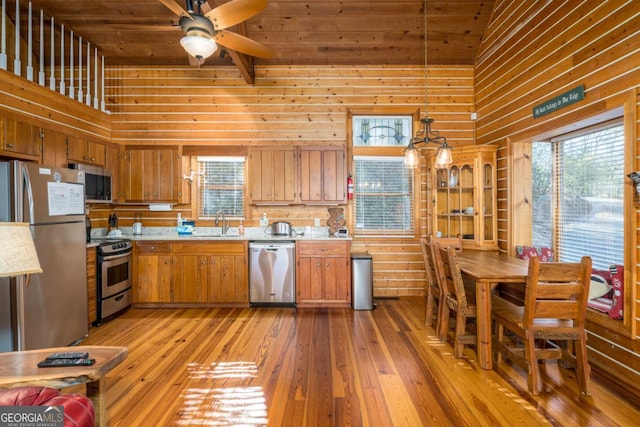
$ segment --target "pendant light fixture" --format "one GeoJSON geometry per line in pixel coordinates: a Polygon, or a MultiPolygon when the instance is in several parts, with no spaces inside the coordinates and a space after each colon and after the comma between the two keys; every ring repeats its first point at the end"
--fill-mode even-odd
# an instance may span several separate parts
{"type": "Polygon", "coordinates": [[[440,136],[438,131],[431,130],[431,125],[434,120],[428,117],[428,92],[427,43],[427,0],[425,0],[424,7],[424,47],[425,69],[425,117],[421,119],[422,127],[410,141],[405,150],[404,163],[406,167],[415,168],[419,163],[419,151],[428,147],[418,146],[420,144],[436,143],[440,145],[437,149],[435,167],[439,169],[448,168],[452,162],[451,148],[447,143],[445,136],[440,136]]]}

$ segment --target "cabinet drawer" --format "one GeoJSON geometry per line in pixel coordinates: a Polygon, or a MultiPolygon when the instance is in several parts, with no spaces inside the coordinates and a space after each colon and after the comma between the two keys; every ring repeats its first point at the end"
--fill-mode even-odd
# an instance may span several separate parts
{"type": "Polygon", "coordinates": [[[137,253],[166,253],[170,252],[171,244],[167,243],[157,242],[147,242],[143,243],[139,242],[136,242],[136,249],[137,253]]]}
{"type": "Polygon", "coordinates": [[[317,241],[313,242],[297,242],[299,256],[318,255],[322,256],[331,255],[342,255],[346,256],[348,253],[348,242],[346,241],[336,242],[317,241]]]}
{"type": "Polygon", "coordinates": [[[186,243],[176,243],[172,244],[172,253],[179,254],[222,254],[220,253],[228,254],[245,254],[247,250],[244,242],[239,242],[222,241],[218,242],[208,242],[186,243]]]}

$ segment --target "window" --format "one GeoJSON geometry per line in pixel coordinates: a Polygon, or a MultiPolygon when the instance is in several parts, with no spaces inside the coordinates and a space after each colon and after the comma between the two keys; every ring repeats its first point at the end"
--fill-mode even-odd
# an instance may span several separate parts
{"type": "Polygon", "coordinates": [[[412,135],[412,116],[354,116],[352,122],[353,146],[407,146],[412,135]]]}
{"type": "Polygon", "coordinates": [[[245,214],[244,206],[245,166],[245,157],[198,157],[199,186],[198,215],[200,219],[213,218],[220,209],[230,218],[244,218],[245,214]]]}
{"type": "Polygon", "coordinates": [[[591,255],[594,269],[608,269],[610,264],[624,264],[624,128],[621,120],[555,138],[548,142],[534,142],[532,151],[533,245],[538,246],[553,246],[560,261],[569,262],[579,261],[581,255],[591,255]]]}
{"type": "Polygon", "coordinates": [[[354,156],[354,163],[355,235],[365,236],[406,236],[413,235],[414,223],[413,170],[404,168],[404,157],[380,156],[354,156]]]}
{"type": "Polygon", "coordinates": [[[352,233],[355,237],[361,236],[374,237],[414,237],[414,222],[416,217],[414,188],[415,170],[404,168],[404,150],[412,136],[413,123],[417,119],[415,114],[363,115],[353,115],[351,119],[351,140],[353,155],[354,202],[352,233]]]}

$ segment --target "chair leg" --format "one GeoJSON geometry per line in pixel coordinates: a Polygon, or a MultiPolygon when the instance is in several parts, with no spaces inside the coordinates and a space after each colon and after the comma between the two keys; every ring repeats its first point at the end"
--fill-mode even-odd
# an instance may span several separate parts
{"type": "Polygon", "coordinates": [[[440,333],[442,325],[442,318],[443,302],[441,297],[439,298],[438,299],[438,303],[436,309],[436,323],[435,327],[436,335],[440,336],[440,333]]]}
{"type": "Polygon", "coordinates": [[[587,356],[586,341],[586,333],[583,331],[578,341],[575,349],[576,363],[576,375],[579,388],[582,393],[588,396],[590,395],[590,368],[587,356]]]}
{"type": "Polygon", "coordinates": [[[501,323],[497,323],[496,332],[496,341],[498,344],[494,350],[495,354],[495,358],[496,364],[501,363],[503,354],[502,348],[504,336],[504,327],[501,323]]]}
{"type": "Polygon", "coordinates": [[[448,333],[449,327],[450,310],[444,301],[441,303],[442,307],[440,323],[441,323],[438,333],[439,340],[442,342],[446,341],[448,333]]]}
{"type": "Polygon", "coordinates": [[[425,319],[425,325],[430,326],[433,324],[433,316],[434,300],[434,296],[431,290],[431,287],[429,287],[427,298],[426,312],[425,319]]]}
{"type": "Polygon", "coordinates": [[[461,342],[461,338],[466,334],[466,316],[461,315],[456,312],[456,323],[454,341],[454,358],[463,358],[464,346],[461,342]]]}
{"type": "Polygon", "coordinates": [[[525,337],[524,341],[524,345],[525,359],[528,366],[527,381],[528,379],[528,388],[530,392],[534,395],[539,395],[539,370],[535,348],[535,339],[532,337],[525,337]]]}

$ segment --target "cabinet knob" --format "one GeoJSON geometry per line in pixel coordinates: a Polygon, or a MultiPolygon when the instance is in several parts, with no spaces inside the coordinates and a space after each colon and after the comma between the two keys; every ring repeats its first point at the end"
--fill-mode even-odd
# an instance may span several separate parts
{"type": "Polygon", "coordinates": [[[166,265],[169,264],[169,260],[164,260],[164,264],[166,265]]]}
{"type": "Polygon", "coordinates": [[[216,264],[216,261],[215,260],[211,260],[211,264],[214,265],[216,264]]]}
{"type": "Polygon", "coordinates": [[[89,159],[93,162],[95,162],[95,158],[93,157],[92,157],[89,159]]]}
{"type": "Polygon", "coordinates": [[[201,263],[201,265],[206,265],[206,261],[202,260],[201,263]]]}
{"type": "Polygon", "coordinates": [[[150,250],[151,248],[151,251],[156,251],[156,247],[155,246],[151,246],[150,250]]]}
{"type": "Polygon", "coordinates": [[[10,143],[8,143],[7,146],[9,148],[14,148],[14,144],[10,143]]]}

